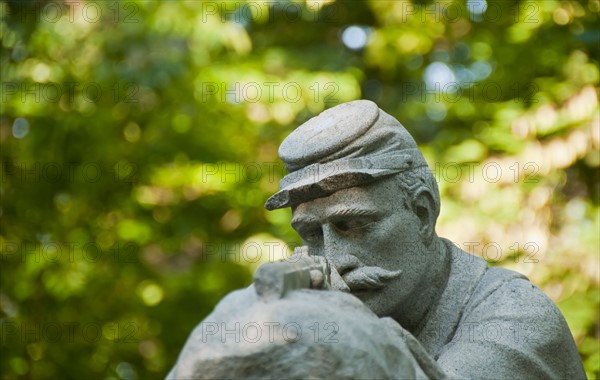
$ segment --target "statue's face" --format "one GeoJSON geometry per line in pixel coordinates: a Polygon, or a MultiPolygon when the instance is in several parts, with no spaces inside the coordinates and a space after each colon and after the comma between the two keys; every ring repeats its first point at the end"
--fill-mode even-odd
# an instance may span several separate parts
{"type": "Polygon", "coordinates": [[[321,255],[327,257],[333,266],[349,286],[351,293],[363,301],[379,316],[388,316],[398,313],[404,301],[413,296],[417,296],[426,284],[421,283],[430,263],[429,255],[425,253],[419,232],[421,224],[420,220],[405,204],[402,193],[397,183],[392,179],[387,179],[365,186],[341,190],[327,197],[319,198],[296,206],[293,210],[292,226],[300,234],[312,255],[321,255]]]}

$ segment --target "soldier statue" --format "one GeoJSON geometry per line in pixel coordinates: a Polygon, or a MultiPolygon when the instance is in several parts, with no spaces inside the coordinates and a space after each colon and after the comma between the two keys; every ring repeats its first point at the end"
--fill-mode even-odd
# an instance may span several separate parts
{"type": "Polygon", "coordinates": [[[291,133],[280,146],[279,153],[288,173],[280,182],[280,191],[268,199],[265,207],[270,210],[291,207],[293,215],[291,223],[305,244],[288,261],[265,264],[256,271],[254,285],[226,296],[211,314],[194,330],[168,379],[211,378],[381,378],[584,379],[585,375],[580,357],[565,319],[552,301],[522,274],[497,267],[488,267],[486,261],[463,251],[447,240],[436,235],[435,227],[440,208],[440,197],[436,182],[413,138],[401,124],[371,101],[359,100],[336,106],[307,121],[291,133]]]}

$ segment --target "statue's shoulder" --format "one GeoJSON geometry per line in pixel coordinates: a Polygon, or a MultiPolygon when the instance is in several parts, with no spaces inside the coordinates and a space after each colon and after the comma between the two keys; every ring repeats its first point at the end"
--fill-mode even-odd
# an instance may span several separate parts
{"type": "Polygon", "coordinates": [[[473,290],[463,313],[463,320],[472,318],[477,314],[483,318],[490,313],[497,316],[504,315],[500,319],[511,321],[527,320],[529,322],[539,321],[541,326],[547,326],[554,325],[554,332],[569,331],[561,312],[550,298],[524,275],[516,271],[498,267],[486,267],[473,290]]]}
{"type": "Polygon", "coordinates": [[[538,288],[524,275],[515,271],[498,267],[488,267],[485,261],[463,252],[457,255],[462,261],[455,265],[454,290],[459,283],[464,290],[465,307],[461,310],[458,322],[443,348],[435,354],[441,367],[451,376],[459,374],[470,376],[476,373],[479,377],[510,378],[585,378],[578,352],[565,318],[553,301],[538,288]],[[456,365],[461,362],[460,373],[456,369],[456,365]],[[472,285],[471,289],[464,285],[472,285]],[[473,269],[475,274],[469,274],[473,269]]]}
{"type": "Polygon", "coordinates": [[[509,308],[511,312],[518,313],[529,313],[528,310],[537,309],[543,310],[562,318],[562,315],[551,299],[548,297],[524,275],[515,271],[499,267],[492,267],[487,269],[474,290],[466,312],[494,303],[496,308],[500,307],[509,308]]]}
{"type": "Polygon", "coordinates": [[[585,377],[577,349],[565,318],[553,301],[524,275],[515,271],[497,267],[487,269],[475,289],[462,317],[459,325],[463,330],[473,334],[473,340],[481,345],[480,349],[490,346],[497,364],[507,369],[514,365],[516,351],[522,354],[528,359],[522,359],[531,369],[530,376],[548,378],[581,378],[585,377]]]}

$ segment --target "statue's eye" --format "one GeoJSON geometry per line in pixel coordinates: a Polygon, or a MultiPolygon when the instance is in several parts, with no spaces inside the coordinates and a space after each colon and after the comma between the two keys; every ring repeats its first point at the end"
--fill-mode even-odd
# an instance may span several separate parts
{"type": "Polygon", "coordinates": [[[352,218],[350,219],[338,220],[333,223],[336,229],[342,232],[346,232],[366,228],[374,221],[369,218],[352,218]]]}

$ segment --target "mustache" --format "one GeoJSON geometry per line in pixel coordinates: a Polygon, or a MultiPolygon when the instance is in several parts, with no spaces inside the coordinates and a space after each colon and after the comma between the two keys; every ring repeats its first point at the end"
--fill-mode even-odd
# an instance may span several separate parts
{"type": "Polygon", "coordinates": [[[383,288],[388,282],[401,276],[402,270],[391,271],[378,267],[370,266],[372,267],[360,267],[342,276],[343,280],[352,291],[359,290],[375,290],[383,288]]]}
{"type": "Polygon", "coordinates": [[[332,288],[340,291],[347,292],[362,290],[375,290],[383,288],[388,282],[401,276],[402,270],[391,271],[375,266],[365,266],[359,259],[354,256],[344,256],[337,259],[336,265],[331,265],[331,282],[332,288]],[[341,277],[336,268],[355,267],[350,272],[344,273],[341,277]]]}

